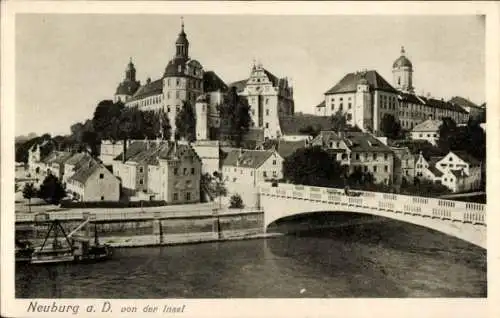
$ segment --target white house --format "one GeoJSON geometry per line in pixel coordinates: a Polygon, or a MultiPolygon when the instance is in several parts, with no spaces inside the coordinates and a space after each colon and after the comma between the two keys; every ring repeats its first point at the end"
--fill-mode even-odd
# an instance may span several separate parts
{"type": "Polygon", "coordinates": [[[430,142],[434,146],[436,146],[439,139],[439,129],[442,121],[438,120],[429,119],[417,125],[412,129],[411,134],[411,138],[414,140],[426,140],[430,142]]]}
{"type": "Polygon", "coordinates": [[[120,197],[120,182],[105,166],[94,161],[90,161],[84,165],[69,178],[66,185],[67,189],[77,200],[86,202],[107,201],[119,201],[120,197]]]}
{"type": "Polygon", "coordinates": [[[457,151],[453,151],[442,157],[432,157],[428,160],[425,159],[422,154],[419,155],[415,166],[416,177],[425,179],[443,184],[453,192],[461,192],[474,190],[479,188],[481,184],[481,162],[464,152],[457,151]]]}

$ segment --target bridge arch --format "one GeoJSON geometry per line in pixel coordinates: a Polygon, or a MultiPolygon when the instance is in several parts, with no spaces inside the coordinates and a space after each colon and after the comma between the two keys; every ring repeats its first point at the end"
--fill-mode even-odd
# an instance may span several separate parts
{"type": "Polygon", "coordinates": [[[355,196],[348,196],[340,189],[310,187],[280,184],[279,187],[264,186],[260,188],[260,204],[264,211],[264,230],[267,231],[268,226],[278,220],[289,216],[328,211],[341,211],[379,216],[425,227],[459,238],[486,249],[486,237],[485,206],[481,204],[391,194],[370,192],[357,192],[355,196]]]}

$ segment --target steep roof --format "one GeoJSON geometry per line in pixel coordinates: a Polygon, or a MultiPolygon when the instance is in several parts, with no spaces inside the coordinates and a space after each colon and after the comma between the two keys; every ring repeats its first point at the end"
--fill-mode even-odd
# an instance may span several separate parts
{"type": "Polygon", "coordinates": [[[318,108],[321,108],[326,106],[326,104],[324,100],[323,101],[319,103],[319,104],[314,107],[318,108]]]}
{"type": "Polygon", "coordinates": [[[306,142],[304,141],[286,141],[282,140],[281,142],[280,140],[276,148],[277,152],[279,153],[282,158],[286,158],[292,154],[297,150],[306,146],[306,142]]]}
{"type": "Polygon", "coordinates": [[[160,79],[153,81],[145,84],[145,85],[139,87],[139,88],[129,101],[139,100],[140,99],[155,95],[161,94],[163,91],[163,83],[162,79],[160,79]]]}
{"type": "Polygon", "coordinates": [[[341,93],[356,92],[358,83],[363,77],[367,80],[371,88],[375,90],[387,91],[388,92],[397,93],[397,90],[392,87],[377,71],[373,70],[363,72],[349,73],[344,76],[338,83],[327,91],[324,95],[341,93]]]}
{"type": "Polygon", "coordinates": [[[464,161],[472,165],[479,165],[481,162],[474,157],[468,153],[464,151],[457,151],[453,150],[455,151],[450,151],[464,161]]]}
{"type": "Polygon", "coordinates": [[[415,104],[424,104],[423,100],[419,99],[419,98],[417,95],[399,91],[398,94],[398,99],[401,101],[410,103],[415,104]]]}
{"type": "Polygon", "coordinates": [[[224,92],[228,90],[228,87],[224,82],[215,72],[211,71],[205,71],[203,77],[203,86],[204,92],[211,92],[220,90],[224,92]]]}
{"type": "Polygon", "coordinates": [[[278,86],[279,82],[279,81],[278,77],[277,77],[269,71],[267,69],[263,68],[262,68],[264,72],[269,79],[275,87],[278,86]]]}
{"type": "Polygon", "coordinates": [[[43,159],[41,161],[46,164],[57,163],[62,163],[70,157],[72,153],[60,151],[53,151],[49,154],[43,159]]]}
{"type": "MultiPolygon", "coordinates": [[[[133,141],[126,147],[125,156],[125,161],[127,161],[131,158],[138,154],[140,152],[146,149],[146,145],[145,141],[140,140],[142,141],[133,141]]],[[[119,155],[114,158],[114,160],[123,160],[123,153],[122,151],[119,155]]]]}
{"type": "Polygon", "coordinates": [[[85,152],[79,152],[74,154],[64,163],[70,165],[75,165],[80,161],[85,158],[91,156],[87,153],[85,152]]]}
{"type": "Polygon", "coordinates": [[[424,101],[426,105],[436,108],[442,109],[449,110],[462,113],[467,114],[467,111],[458,105],[442,100],[420,96],[418,97],[424,101]]]}
{"type": "Polygon", "coordinates": [[[368,133],[360,132],[352,132],[352,131],[340,133],[336,133],[332,131],[321,131],[319,136],[317,136],[312,142],[322,140],[324,144],[333,141],[343,141],[346,145],[351,151],[360,152],[365,151],[370,152],[374,151],[377,152],[381,152],[392,153],[392,150],[386,145],[374,136],[368,133]]]}
{"type": "Polygon", "coordinates": [[[308,114],[297,113],[293,116],[279,116],[279,122],[283,135],[306,135],[300,132],[300,130],[309,126],[319,130],[323,129],[327,129],[331,128],[331,118],[328,116],[319,116],[308,114]]]}
{"type": "Polygon", "coordinates": [[[412,130],[414,132],[434,132],[439,131],[442,121],[438,120],[428,119],[423,122],[415,126],[412,130]]]}
{"type": "Polygon", "coordinates": [[[223,166],[234,166],[246,168],[252,168],[256,169],[260,167],[275,151],[264,150],[260,150],[232,149],[228,153],[223,163],[223,166]]]}
{"type": "Polygon", "coordinates": [[[461,178],[466,176],[463,174],[465,174],[463,170],[450,170],[450,172],[457,178],[461,178]]]}
{"type": "Polygon", "coordinates": [[[443,174],[442,172],[435,167],[435,165],[429,165],[428,169],[437,177],[441,177],[443,174]]]}
{"type": "Polygon", "coordinates": [[[95,171],[96,171],[101,167],[106,169],[103,165],[92,160],[87,164],[80,167],[69,179],[71,181],[76,181],[85,184],[89,177],[93,175],[95,171]]]}
{"type": "Polygon", "coordinates": [[[54,159],[53,163],[62,164],[64,164],[68,159],[72,157],[72,153],[68,152],[60,152],[57,157],[54,159]]]}

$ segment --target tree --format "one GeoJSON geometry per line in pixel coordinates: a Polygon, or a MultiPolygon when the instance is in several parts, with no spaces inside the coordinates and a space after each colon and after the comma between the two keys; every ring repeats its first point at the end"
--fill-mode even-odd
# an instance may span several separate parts
{"type": "Polygon", "coordinates": [[[332,126],[332,130],[338,133],[341,132],[345,131],[348,122],[347,113],[341,112],[343,111],[339,109],[332,115],[331,120],[332,126]]]}
{"type": "Polygon", "coordinates": [[[66,194],[64,189],[60,181],[56,177],[51,174],[49,174],[44,180],[42,184],[39,189],[38,196],[43,199],[47,202],[53,204],[59,204],[62,198],[64,198],[66,194]]]}
{"type": "Polygon", "coordinates": [[[94,130],[97,135],[99,140],[108,139],[114,140],[118,140],[117,130],[119,123],[116,118],[119,118],[125,107],[123,103],[121,102],[114,103],[112,100],[104,100],[99,102],[95,110],[92,120],[94,130]]]}
{"type": "Polygon", "coordinates": [[[29,201],[28,204],[30,214],[31,212],[31,199],[36,196],[36,190],[33,184],[34,183],[26,183],[23,189],[23,197],[29,201]]]}
{"type": "Polygon", "coordinates": [[[196,116],[194,108],[190,102],[185,101],[181,110],[177,114],[175,119],[176,131],[176,139],[181,138],[185,138],[187,141],[192,142],[196,140],[196,116]]]}
{"type": "Polygon", "coordinates": [[[445,118],[442,118],[442,123],[439,128],[439,134],[438,147],[446,153],[451,149],[454,142],[453,140],[455,135],[457,134],[457,126],[455,122],[452,118],[447,117],[443,117],[445,118]]]}
{"type": "Polygon", "coordinates": [[[344,168],[329,154],[319,146],[303,148],[298,149],[284,160],[283,169],[284,178],[292,183],[305,185],[329,187],[333,187],[344,186],[344,168]]]}
{"type": "Polygon", "coordinates": [[[401,133],[401,126],[399,122],[395,118],[392,114],[387,114],[387,113],[382,117],[380,129],[388,139],[397,139],[400,137],[401,133]]]}
{"type": "Polygon", "coordinates": [[[236,209],[240,209],[244,208],[243,200],[239,194],[235,194],[231,196],[230,200],[230,204],[229,208],[236,209]]]}
{"type": "Polygon", "coordinates": [[[218,106],[218,110],[221,118],[221,130],[220,134],[227,134],[233,140],[235,147],[240,147],[244,137],[248,133],[251,121],[250,108],[247,99],[238,95],[235,87],[232,87],[228,94],[225,97],[223,103],[218,106]]]}

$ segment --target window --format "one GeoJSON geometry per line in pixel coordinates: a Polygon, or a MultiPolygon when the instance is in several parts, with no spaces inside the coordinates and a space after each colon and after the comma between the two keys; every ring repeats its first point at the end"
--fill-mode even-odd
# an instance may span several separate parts
{"type": "Polygon", "coordinates": [[[419,137],[423,137],[423,133],[422,135],[420,132],[419,137]]]}
{"type": "Polygon", "coordinates": [[[187,168],[183,168],[183,175],[187,175],[187,168]]]}
{"type": "Polygon", "coordinates": [[[449,161],[452,161],[453,160],[451,156],[449,159],[449,161]]]}
{"type": "Polygon", "coordinates": [[[265,170],[263,173],[263,177],[267,177],[267,174],[265,170]]]}
{"type": "Polygon", "coordinates": [[[388,160],[388,154],[384,154],[384,160],[388,160]]]}
{"type": "Polygon", "coordinates": [[[388,172],[388,167],[386,164],[384,167],[384,171],[387,172],[388,172]]]}
{"type": "Polygon", "coordinates": [[[104,178],[104,174],[102,172],[99,176],[99,179],[103,179],[104,178]]]}
{"type": "Polygon", "coordinates": [[[105,200],[104,199],[104,196],[101,196],[101,201],[105,200]]]}
{"type": "Polygon", "coordinates": [[[243,172],[243,169],[240,169],[240,173],[242,176],[243,172]]]}
{"type": "Polygon", "coordinates": [[[335,108],[335,106],[333,103],[331,106],[331,107],[332,112],[335,108]]]}
{"type": "Polygon", "coordinates": [[[275,165],[276,165],[277,161],[275,160],[274,159],[272,164],[275,165]]]}
{"type": "Polygon", "coordinates": [[[174,175],[177,175],[178,173],[178,168],[174,168],[174,175]]]}
{"type": "MultiPolygon", "coordinates": [[[[179,86],[180,84],[180,79],[176,79],[176,86],[179,86]]],[[[179,64],[179,66],[180,66],[180,65],[179,64]]]]}
{"type": "Polygon", "coordinates": [[[180,98],[180,92],[178,91],[176,91],[176,98],[180,98]]]}
{"type": "Polygon", "coordinates": [[[176,112],[179,112],[180,110],[180,106],[178,105],[176,105],[176,112]]]}
{"type": "Polygon", "coordinates": [[[356,154],[356,160],[359,160],[360,156],[359,154],[356,154]]]}
{"type": "Polygon", "coordinates": [[[266,115],[269,115],[269,109],[266,109],[266,115]]]}
{"type": "Polygon", "coordinates": [[[186,200],[187,201],[191,200],[191,193],[190,192],[186,192],[185,196],[186,200]]]}
{"type": "Polygon", "coordinates": [[[143,179],[140,179],[139,182],[140,185],[143,185],[143,179]]]}
{"type": "Polygon", "coordinates": [[[266,106],[269,102],[269,98],[266,98],[265,101],[266,106]]]}
{"type": "Polygon", "coordinates": [[[273,177],[277,177],[277,172],[275,171],[273,171],[273,177]]]}
{"type": "Polygon", "coordinates": [[[168,91],[167,94],[167,99],[170,99],[171,97],[170,91],[168,91]]]}
{"type": "Polygon", "coordinates": [[[406,175],[409,176],[409,172],[410,171],[406,170],[406,175]]]}
{"type": "Polygon", "coordinates": [[[195,168],[191,168],[191,174],[194,175],[195,173],[195,168]]]}
{"type": "Polygon", "coordinates": [[[376,172],[377,172],[377,166],[373,166],[373,171],[376,172]]]}
{"type": "Polygon", "coordinates": [[[171,85],[170,78],[167,80],[167,86],[169,87],[171,85]]]}
{"type": "Polygon", "coordinates": [[[170,113],[171,109],[169,104],[167,107],[167,113],[170,113]]]}
{"type": "Polygon", "coordinates": [[[143,167],[140,167],[139,170],[140,173],[143,173],[143,167]]]}
{"type": "Polygon", "coordinates": [[[265,126],[265,128],[269,128],[269,123],[266,123],[265,126]]]}
{"type": "Polygon", "coordinates": [[[174,193],[173,196],[173,200],[176,201],[178,200],[178,193],[174,193]]]}
{"type": "Polygon", "coordinates": [[[348,109],[351,109],[352,107],[352,103],[349,102],[348,105],[348,109]]]}
{"type": "Polygon", "coordinates": [[[367,172],[368,170],[368,166],[364,166],[364,172],[367,172]]]}
{"type": "Polygon", "coordinates": [[[340,102],[339,109],[340,110],[342,111],[343,109],[343,104],[341,103],[340,102]]]}

